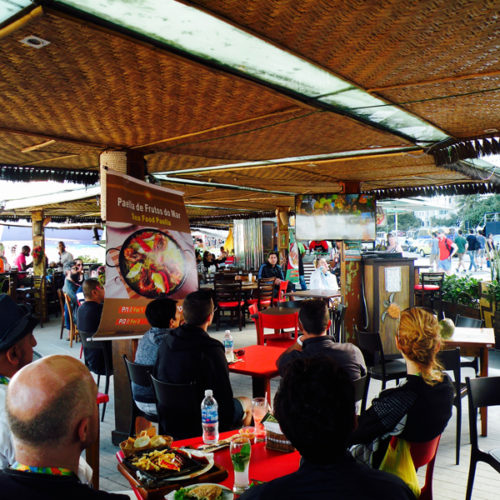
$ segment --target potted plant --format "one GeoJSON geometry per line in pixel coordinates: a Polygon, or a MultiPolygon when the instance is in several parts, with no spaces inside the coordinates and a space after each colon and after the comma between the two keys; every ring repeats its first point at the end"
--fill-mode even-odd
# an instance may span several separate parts
{"type": "Polygon", "coordinates": [[[457,314],[470,317],[480,318],[480,281],[472,277],[467,276],[461,277],[454,274],[449,276],[445,276],[442,287],[442,292],[443,310],[446,316],[455,319],[457,314]]]}

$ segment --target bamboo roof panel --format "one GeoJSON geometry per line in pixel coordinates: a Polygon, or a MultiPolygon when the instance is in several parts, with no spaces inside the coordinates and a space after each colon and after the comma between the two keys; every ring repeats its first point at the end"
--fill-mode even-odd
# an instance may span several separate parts
{"type": "Polygon", "coordinates": [[[201,123],[206,128],[235,122],[289,108],[290,99],[248,81],[230,76],[127,38],[68,18],[48,13],[0,41],[0,78],[1,83],[0,105],[5,111],[2,117],[2,126],[15,129],[22,129],[29,115],[31,131],[115,146],[139,146],[170,137],[197,131],[201,123]],[[51,44],[37,51],[18,43],[21,38],[32,34],[34,29],[40,38],[50,40],[51,44]],[[23,89],[29,81],[29,92],[23,89]]]}

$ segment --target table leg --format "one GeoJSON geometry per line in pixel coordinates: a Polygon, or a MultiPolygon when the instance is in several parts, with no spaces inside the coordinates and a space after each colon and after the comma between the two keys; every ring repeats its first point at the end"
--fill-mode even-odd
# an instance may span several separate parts
{"type": "Polygon", "coordinates": [[[270,380],[269,378],[252,376],[252,393],[253,397],[263,397],[267,396],[267,399],[270,405],[271,403],[271,399],[270,380]]]}
{"type": "Polygon", "coordinates": [[[100,436],[100,421],[97,426],[97,437],[95,441],[90,445],[86,449],[86,460],[89,465],[93,471],[91,484],[94,489],[97,490],[99,489],[100,461],[99,463],[100,436]]]}
{"type": "MultiPolygon", "coordinates": [[[[489,363],[488,356],[489,356],[488,352],[488,348],[482,347],[480,350],[480,377],[488,377],[488,361],[489,363]]],[[[481,422],[481,436],[487,436],[487,407],[480,408],[481,422]]]]}

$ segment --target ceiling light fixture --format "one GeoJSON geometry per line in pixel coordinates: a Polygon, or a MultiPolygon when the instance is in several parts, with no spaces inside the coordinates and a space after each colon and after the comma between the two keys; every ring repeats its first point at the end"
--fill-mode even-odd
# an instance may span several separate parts
{"type": "Polygon", "coordinates": [[[20,44],[21,43],[30,47],[38,49],[42,48],[50,44],[51,42],[34,35],[30,35],[20,40],[20,44]]]}

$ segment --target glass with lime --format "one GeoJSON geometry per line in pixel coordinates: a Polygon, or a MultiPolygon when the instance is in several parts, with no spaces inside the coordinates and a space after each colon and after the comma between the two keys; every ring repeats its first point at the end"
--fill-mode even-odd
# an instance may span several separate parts
{"type": "Polygon", "coordinates": [[[239,494],[243,493],[249,486],[249,466],[251,451],[251,447],[250,440],[245,436],[239,436],[231,441],[230,450],[230,454],[234,470],[234,481],[233,492],[239,494]]]}

